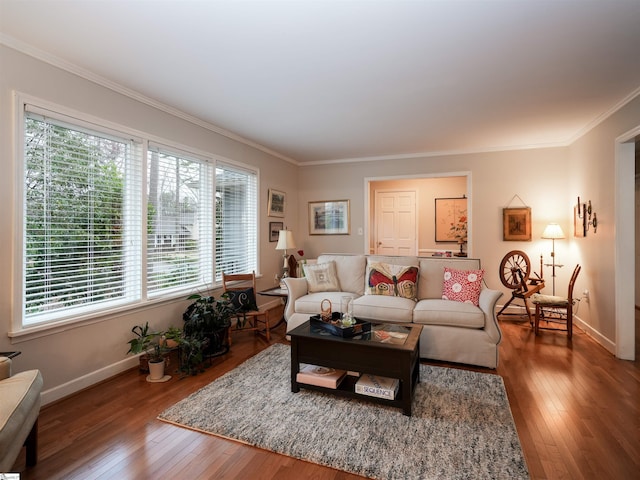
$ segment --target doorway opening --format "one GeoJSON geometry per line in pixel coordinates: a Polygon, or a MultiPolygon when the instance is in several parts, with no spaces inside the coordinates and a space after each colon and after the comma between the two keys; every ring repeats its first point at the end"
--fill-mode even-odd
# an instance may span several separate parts
{"type": "MultiPolygon", "coordinates": [[[[470,198],[471,182],[471,172],[450,172],[439,174],[365,178],[365,252],[372,254],[431,256],[436,252],[450,251],[455,254],[460,247],[456,241],[436,242],[435,231],[435,198],[470,198]]],[[[466,251],[470,252],[472,247],[471,238],[471,202],[468,202],[467,221],[467,236],[466,251]]]]}

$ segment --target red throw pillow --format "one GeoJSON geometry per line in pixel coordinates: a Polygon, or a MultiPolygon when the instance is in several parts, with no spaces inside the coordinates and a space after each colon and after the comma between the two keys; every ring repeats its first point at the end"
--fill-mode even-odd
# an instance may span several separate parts
{"type": "Polygon", "coordinates": [[[479,297],[482,286],[482,279],[484,274],[484,270],[460,270],[444,267],[444,278],[442,298],[443,299],[466,303],[471,303],[477,307],[479,304],[479,297]]]}

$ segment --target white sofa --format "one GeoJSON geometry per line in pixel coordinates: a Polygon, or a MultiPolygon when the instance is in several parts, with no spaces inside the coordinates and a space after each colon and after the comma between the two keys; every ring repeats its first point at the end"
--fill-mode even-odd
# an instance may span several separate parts
{"type": "Polygon", "coordinates": [[[320,291],[310,292],[307,278],[284,278],[289,293],[285,310],[287,332],[307,321],[311,315],[320,313],[322,300],[327,299],[331,300],[333,312],[340,310],[342,296],[353,297],[353,313],[356,318],[382,322],[405,323],[415,323],[423,326],[420,342],[420,358],[482,366],[494,369],[498,366],[498,346],[501,340],[501,333],[495,313],[496,302],[502,296],[502,292],[487,288],[483,281],[477,305],[442,298],[445,267],[464,271],[481,269],[480,260],[454,257],[425,257],[334,254],[322,254],[316,262],[320,265],[334,263],[340,291],[320,291]],[[412,299],[393,296],[366,294],[368,265],[373,265],[380,262],[392,265],[418,266],[417,299],[412,299]]]}
{"type": "Polygon", "coordinates": [[[34,466],[37,462],[37,441],[38,419],[41,402],[41,392],[43,385],[43,379],[39,370],[31,370],[11,375],[12,361],[5,357],[0,357],[0,472],[10,472],[23,446],[26,445],[26,466],[34,466]]]}

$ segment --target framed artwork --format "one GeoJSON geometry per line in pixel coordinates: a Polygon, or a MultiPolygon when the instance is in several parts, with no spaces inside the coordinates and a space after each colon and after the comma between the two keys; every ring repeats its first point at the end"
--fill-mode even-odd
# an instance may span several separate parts
{"type": "Polygon", "coordinates": [[[467,197],[461,197],[457,198],[435,198],[435,242],[456,242],[463,243],[467,237],[467,197]]]}
{"type": "Polygon", "coordinates": [[[285,217],[286,197],[286,193],[284,192],[273,189],[269,189],[268,194],[268,216],[275,217],[285,217]]]}
{"type": "Polygon", "coordinates": [[[531,241],[531,207],[523,207],[519,208],[503,208],[503,241],[531,241]]]}
{"type": "Polygon", "coordinates": [[[279,235],[279,231],[284,229],[284,227],[283,222],[269,222],[269,242],[276,242],[278,239],[279,235]]]}
{"type": "Polygon", "coordinates": [[[309,235],[346,235],[350,233],[350,207],[349,200],[336,200],[334,201],[321,201],[309,202],[309,235]]]}

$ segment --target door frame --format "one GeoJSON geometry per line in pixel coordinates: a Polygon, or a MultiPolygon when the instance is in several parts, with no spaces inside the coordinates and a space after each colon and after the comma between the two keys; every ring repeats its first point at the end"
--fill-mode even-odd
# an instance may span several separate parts
{"type": "MultiPolygon", "coordinates": [[[[459,171],[457,172],[447,172],[427,174],[398,175],[394,176],[368,177],[364,177],[364,228],[363,251],[368,254],[370,251],[370,243],[371,227],[370,223],[371,213],[370,209],[371,201],[370,188],[371,190],[371,182],[388,181],[426,179],[453,177],[466,177],[466,194],[467,198],[472,199],[472,175],[470,171],[459,171]]],[[[468,201],[467,254],[471,258],[473,255],[473,218],[472,201],[468,201]]],[[[415,227],[419,230],[418,222],[415,227]]],[[[418,247],[418,256],[420,255],[418,247]]]]}
{"type": "Polygon", "coordinates": [[[615,340],[615,357],[626,360],[635,360],[635,267],[635,255],[629,255],[629,252],[635,252],[635,202],[628,200],[635,198],[635,139],[640,133],[640,125],[615,139],[615,167],[616,171],[615,186],[615,320],[616,327],[615,340]]]}

